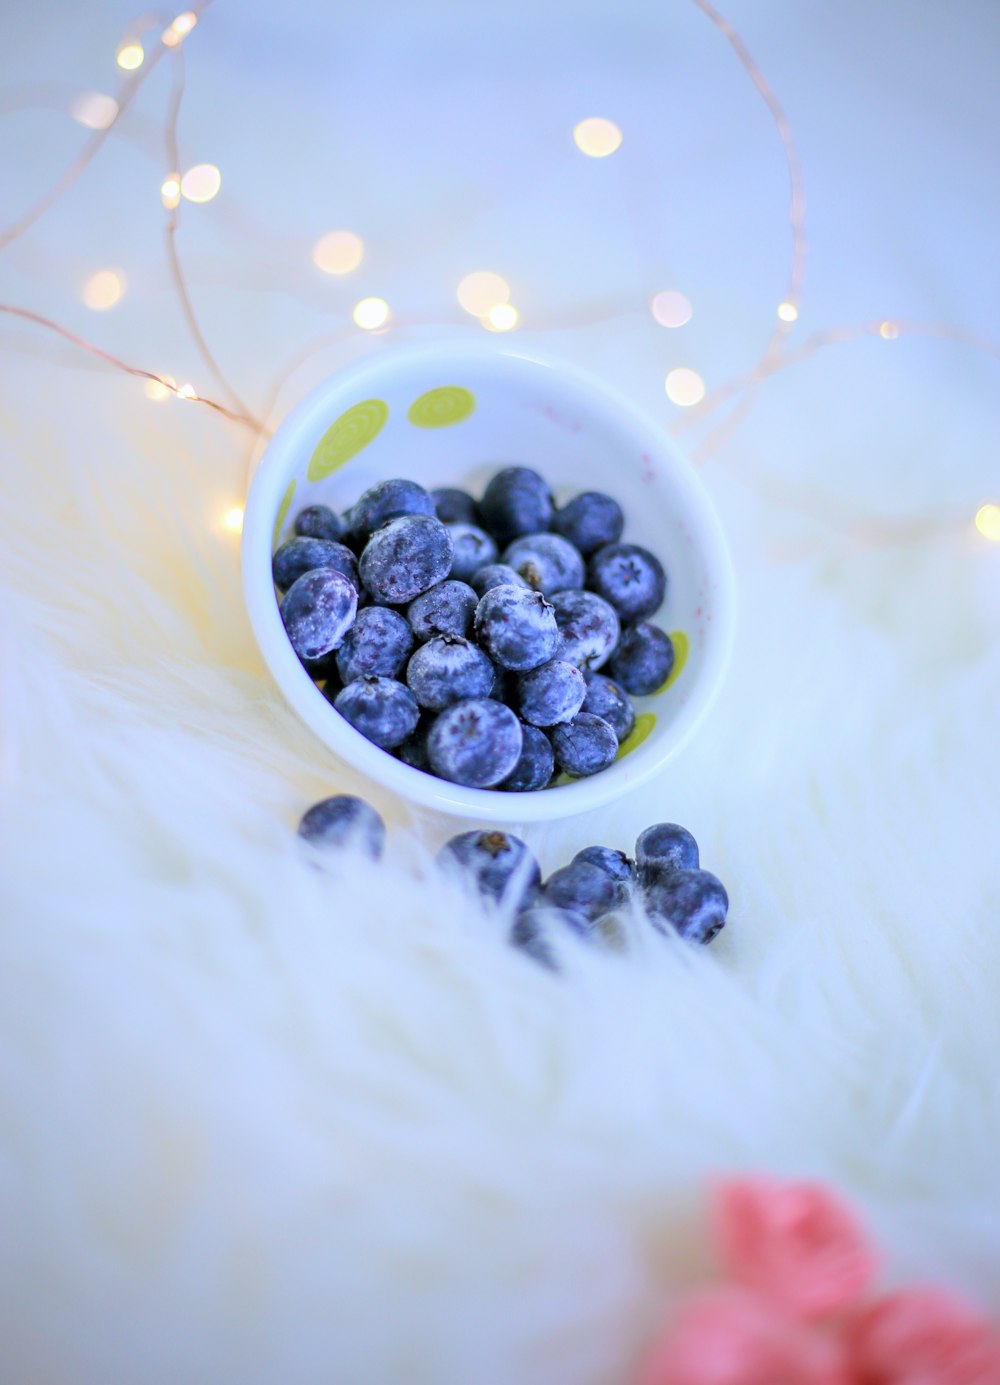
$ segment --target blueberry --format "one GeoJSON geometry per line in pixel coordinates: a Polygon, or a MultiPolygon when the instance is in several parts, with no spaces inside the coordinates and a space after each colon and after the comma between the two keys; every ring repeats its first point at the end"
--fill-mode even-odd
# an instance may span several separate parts
{"type": "Polygon", "coordinates": [[[645,621],[626,629],[610,660],[610,670],[617,682],[628,692],[634,695],[649,695],[659,690],[668,678],[674,663],[674,648],[669,636],[659,627],[651,622],[645,621]]]}
{"type": "Polygon", "coordinates": [[[532,589],[547,595],[559,591],[582,588],[586,569],[581,555],[567,540],[556,534],[536,533],[515,539],[504,551],[501,561],[519,573],[532,589]]]}
{"type": "Polygon", "coordinates": [[[401,744],[412,734],[418,723],[419,709],[410,689],[394,679],[378,676],[364,676],[349,683],[337,696],[334,704],[338,712],[365,737],[383,749],[391,749],[401,744]]]}
{"type": "Polygon", "coordinates": [[[636,865],[624,852],[601,846],[591,846],[581,849],[573,858],[573,862],[586,862],[603,870],[628,890],[634,885],[636,878],[636,865]]]}
{"type": "Polygon", "coordinates": [[[618,749],[618,741],[613,728],[600,718],[582,711],[572,721],[556,726],[551,734],[557,766],[573,778],[585,777],[606,769],[615,759],[618,749]]]}
{"type": "Polygon", "coordinates": [[[446,526],[451,537],[453,546],[452,577],[467,583],[482,567],[495,562],[498,556],[498,549],[494,540],[480,528],[472,524],[462,523],[451,523],[446,526]]]}
{"type": "Polygon", "coordinates": [[[458,523],[477,524],[477,508],[473,497],[461,489],[444,487],[432,490],[431,495],[434,505],[434,511],[439,519],[446,524],[458,523]]]}
{"type": "Polygon", "coordinates": [[[449,579],[437,584],[416,598],[407,609],[407,618],[417,640],[423,642],[437,635],[450,634],[468,636],[471,632],[473,619],[479,598],[473,588],[464,582],[449,579]]]}
{"type": "Polygon", "coordinates": [[[656,924],[672,926],[682,938],[692,942],[709,943],[724,926],[728,909],[728,896],[720,881],[709,872],[698,869],[680,869],[655,881],[645,893],[645,907],[656,924]]]}
{"type": "Polygon", "coordinates": [[[521,724],[513,711],[499,702],[488,699],[469,699],[452,705],[439,715],[429,736],[428,752],[433,772],[442,778],[468,787],[489,788],[498,784],[512,773],[520,757],[522,742],[521,724]]]}
{"type": "Polygon", "coordinates": [[[495,680],[495,669],[487,655],[475,644],[458,635],[444,635],[435,637],[419,647],[410,660],[406,672],[406,681],[421,708],[438,711],[464,698],[490,698],[495,680]]]}
{"type": "Polygon", "coordinates": [[[569,909],[592,921],[605,914],[622,903],[627,896],[627,887],[598,866],[586,861],[575,861],[553,873],[543,886],[544,903],[560,908],[569,909]]]}
{"type": "Polygon", "coordinates": [[[317,659],[304,659],[300,660],[310,677],[317,682],[335,681],[339,689],[340,682],[336,662],[337,656],[335,650],[317,659]]]}
{"type": "Polygon", "coordinates": [[[641,833],[636,844],[636,859],[639,879],[644,887],[651,885],[661,878],[678,870],[697,870],[700,864],[698,844],[692,834],[681,826],[669,822],[651,825],[641,833]]]}
{"type": "Polygon", "coordinates": [[[511,944],[554,972],[559,970],[553,943],[558,943],[560,936],[574,935],[578,937],[587,937],[590,929],[589,921],[583,916],[572,911],[542,904],[525,910],[519,914],[511,930],[510,939],[511,944]]]}
{"type": "Polygon", "coordinates": [[[452,559],[451,539],[445,526],[432,515],[407,515],[389,521],[374,533],[364,548],[359,563],[361,581],[378,604],[404,605],[449,576],[452,559]]]}
{"type": "Polygon", "coordinates": [[[356,561],[352,551],[341,543],[320,538],[296,537],[286,541],[274,553],[272,561],[272,572],[275,585],[286,592],[297,579],[309,571],[323,567],[332,567],[345,575],[355,587],[359,586],[356,561]]]}
{"type": "Polygon", "coordinates": [[[526,792],[544,789],[550,782],[554,772],[554,757],[552,747],[545,733],[535,726],[522,724],[522,751],[514,770],[499,786],[503,791],[526,792]]]}
{"type": "Polygon", "coordinates": [[[494,587],[504,585],[512,585],[528,590],[528,583],[512,568],[502,563],[493,563],[486,565],[478,570],[470,580],[470,584],[479,598],[494,587]]]}
{"type": "Polygon", "coordinates": [[[446,872],[459,874],[474,884],[479,893],[497,902],[510,903],[516,908],[536,891],[541,879],[537,863],[527,845],[518,836],[498,830],[473,830],[454,836],[441,849],[436,859],[446,872]]]}
{"type": "Polygon", "coordinates": [[[604,664],[619,641],[621,631],[618,615],[612,606],[601,597],[589,591],[565,590],[556,592],[549,598],[555,608],[556,620],[560,633],[557,655],[580,668],[596,670],[604,664]]]}
{"type": "Polygon", "coordinates": [[[552,496],[547,484],[539,474],[526,467],[510,467],[499,472],[489,482],[479,507],[480,523],[499,543],[504,544],[521,535],[541,532],[549,529],[554,509],[552,496]]]}
{"type": "Polygon", "coordinates": [[[612,679],[600,674],[594,674],[587,678],[587,691],[582,710],[600,717],[611,725],[620,743],[625,741],[635,727],[635,712],[629,696],[612,679]]]}
{"type": "Polygon", "coordinates": [[[376,483],[364,492],[349,512],[350,531],[361,540],[366,540],[386,522],[404,515],[435,516],[434,502],[430,494],[416,482],[406,479],[392,479],[376,483]]]}
{"type": "Polygon", "coordinates": [[[414,639],[408,622],[396,612],[381,606],[371,606],[359,612],[352,628],[344,639],[337,656],[338,673],[344,685],[362,676],[375,675],[398,678],[413,648],[414,639]]]}
{"type": "Polygon", "coordinates": [[[667,577],[659,560],[646,549],[634,544],[612,543],[601,548],[591,557],[587,573],[587,586],[610,603],[623,621],[638,621],[653,613],[661,604],[666,593],[667,577]]]}
{"type": "Polygon", "coordinates": [[[517,672],[525,672],[537,667],[552,657],[559,636],[553,608],[540,593],[509,585],[501,585],[488,590],[478,604],[474,621],[476,638],[496,664],[517,672]]]}
{"type": "Polygon", "coordinates": [[[318,802],[303,815],[298,828],[298,837],[324,849],[356,846],[373,859],[378,859],[383,855],[386,836],[385,824],[379,814],[368,804],[356,797],[348,795],[338,795],[318,802]]]}
{"type": "Polygon", "coordinates": [[[341,537],[344,527],[338,515],[326,505],[317,504],[301,509],[294,522],[294,533],[299,536],[338,541],[341,537]]]}
{"type": "Polygon", "coordinates": [[[398,747],[396,753],[402,761],[413,768],[429,774],[433,773],[428,755],[427,742],[435,718],[422,716],[415,731],[398,747]]]}
{"type": "Polygon", "coordinates": [[[553,659],[521,676],[518,682],[519,711],[523,720],[537,726],[550,726],[570,720],[580,711],[586,692],[586,685],[582,672],[571,664],[559,659],[553,659]]]}
{"type": "Polygon", "coordinates": [[[280,611],[287,635],[296,654],[303,660],[318,660],[339,647],[355,619],[358,599],[356,590],[347,577],[333,567],[322,567],[308,571],[294,582],[281,603],[280,611]]]}
{"type": "Polygon", "coordinates": [[[606,494],[597,492],[585,492],[576,496],[554,514],[551,525],[553,530],[565,538],[586,557],[605,544],[617,542],[621,536],[624,524],[623,512],[618,502],[606,494]]]}

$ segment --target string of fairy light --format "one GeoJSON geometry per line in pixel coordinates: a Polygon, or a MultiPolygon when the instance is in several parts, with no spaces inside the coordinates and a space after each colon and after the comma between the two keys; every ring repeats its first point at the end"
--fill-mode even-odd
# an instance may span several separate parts
{"type": "MultiPolygon", "coordinates": [[[[135,21],[115,46],[115,61],[126,82],[117,96],[94,90],[82,91],[70,101],[69,115],[92,134],[89,142],[61,177],[16,221],[0,232],[0,250],[24,233],[44,215],[93,160],[133,99],[146,75],[165,56],[174,60],[176,78],[165,130],[168,166],[159,186],[160,199],[167,214],[167,239],[173,284],[191,334],[206,365],[234,406],[229,408],[199,392],[191,381],[178,383],[173,375],[135,367],[32,310],[0,304],[0,310],[44,326],[121,370],[143,379],[146,396],[155,403],[174,399],[200,403],[266,438],[269,429],[240,399],[215,360],[200,328],[177,253],[176,236],[181,206],[210,204],[222,190],[222,172],[207,161],[180,168],[176,126],[184,87],[182,47],[213,0],[204,0],[166,22],[150,13],[135,21]]],[[[805,187],[792,127],[772,88],[738,32],[708,0],[691,1],[723,36],[766,107],[780,139],[788,176],[791,252],[786,292],[776,307],[770,335],[759,357],[750,367],[711,389],[692,365],[673,366],[664,376],[665,396],[684,413],[669,429],[678,437],[728,404],[730,413],[701,442],[693,457],[699,463],[716,452],[748,414],[758,389],[766,380],[831,345],[867,337],[893,341],[902,335],[927,336],[962,342],[1000,359],[1000,342],[944,324],[912,323],[883,319],[816,332],[794,347],[789,340],[799,318],[805,267],[805,187]]],[[[458,305],[488,332],[505,334],[524,325],[543,330],[548,324],[536,313],[523,320],[506,279],[493,269],[474,269],[459,279],[455,292],[458,305]]],[[[358,231],[342,227],[323,232],[312,247],[310,259],[318,272],[340,278],[351,276],[365,262],[366,246],[358,231]]],[[[617,122],[601,115],[578,120],[571,133],[576,150],[590,160],[612,157],[625,138],[617,122]]],[[[128,290],[128,277],[120,267],[104,267],[91,273],[80,290],[84,306],[99,314],[116,308],[128,290]]],[[[651,294],[647,307],[655,323],[673,332],[689,324],[695,312],[690,299],[673,285],[651,294]]],[[[356,329],[382,335],[398,321],[386,297],[368,295],[356,301],[349,316],[356,329]]],[[[934,527],[903,521],[854,525],[854,534],[877,542],[932,532],[934,527]]],[[[978,506],[972,521],[981,537],[1000,544],[1000,504],[987,500],[978,506]]],[[[242,528],[243,506],[233,505],[221,516],[222,527],[237,532],[242,528]]],[[[291,375],[314,352],[306,352],[283,374],[273,398],[291,375]]]]}

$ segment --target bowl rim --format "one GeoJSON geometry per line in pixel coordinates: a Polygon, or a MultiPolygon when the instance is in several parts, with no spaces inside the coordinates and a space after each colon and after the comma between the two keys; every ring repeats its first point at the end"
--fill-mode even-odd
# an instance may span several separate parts
{"type": "Polygon", "coordinates": [[[616,387],[574,363],[508,343],[472,342],[458,338],[426,344],[390,346],[335,371],[317,386],[286,416],[262,452],[251,477],[245,503],[240,555],[244,597],[253,632],[266,666],[288,702],[330,752],[383,788],[407,801],[455,817],[485,822],[522,823],[560,820],[617,801],[658,774],[694,736],[717,697],[730,662],[735,634],[735,582],[731,559],[719,517],[700,476],[669,435],[616,387]],[[300,663],[285,635],[271,577],[272,544],[275,518],[288,481],[289,462],[297,464],[327,425],[339,399],[392,373],[430,364],[468,362],[471,356],[502,369],[525,366],[553,370],[566,386],[624,418],[652,456],[667,465],[696,523],[695,543],[715,581],[712,634],[695,688],[658,742],[646,741],[602,773],[554,788],[519,793],[461,787],[411,767],[368,741],[341,717],[336,724],[327,719],[335,714],[300,663]]]}

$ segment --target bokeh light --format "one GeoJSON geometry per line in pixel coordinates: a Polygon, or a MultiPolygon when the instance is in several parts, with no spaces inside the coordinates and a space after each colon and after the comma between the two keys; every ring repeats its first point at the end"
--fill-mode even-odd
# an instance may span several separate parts
{"type": "Polygon", "coordinates": [[[178,388],[177,393],[178,398],[188,401],[196,400],[198,396],[194,386],[190,383],[185,383],[178,388]]]}
{"type": "Polygon", "coordinates": [[[108,310],[117,304],[125,292],[126,284],[124,275],[119,271],[105,269],[94,273],[84,283],[82,295],[84,304],[89,308],[96,311],[108,310]]]}
{"type": "Polygon", "coordinates": [[[101,130],[109,128],[116,119],[119,109],[117,101],[112,97],[102,93],[91,91],[86,91],[79,94],[71,104],[70,113],[74,120],[87,128],[101,130]]]}
{"type": "Polygon", "coordinates": [[[613,121],[600,117],[593,117],[582,120],[573,128],[573,139],[577,146],[584,154],[595,158],[606,157],[618,149],[622,141],[622,132],[613,121]]]}
{"type": "Polygon", "coordinates": [[[975,516],[975,527],[983,537],[991,541],[1000,543],[1000,505],[991,502],[981,505],[975,516]]]}
{"type": "Polygon", "coordinates": [[[137,42],[130,40],[120,45],[116,53],[116,61],[118,66],[126,71],[133,71],[139,68],[143,63],[145,54],[142,45],[137,42]]]}
{"type": "Polygon", "coordinates": [[[511,303],[496,303],[482,318],[483,325],[494,331],[503,332],[513,329],[517,325],[519,318],[518,310],[511,303]]]}
{"type": "Polygon", "coordinates": [[[778,305],[777,311],[777,315],[780,320],[786,323],[792,323],[796,321],[799,315],[797,307],[792,303],[788,301],[784,301],[778,305]]]}
{"type": "Polygon", "coordinates": [[[181,182],[178,173],[173,173],[162,183],[160,191],[163,204],[167,209],[174,209],[179,205],[181,198],[181,182]]]}
{"type": "Polygon", "coordinates": [[[312,259],[314,264],[325,273],[333,275],[344,275],[358,267],[364,257],[364,245],[360,236],[348,230],[334,230],[323,235],[316,243],[312,251],[312,259]]]}
{"type": "Polygon", "coordinates": [[[672,403],[682,407],[693,406],[701,401],[705,394],[705,385],[700,375],[691,368],[682,367],[671,370],[667,375],[665,381],[665,391],[672,403]]]}
{"type": "Polygon", "coordinates": [[[650,302],[650,310],[657,323],[668,328],[679,328],[692,319],[693,311],[690,301],[679,291],[665,290],[656,294],[650,302]]]}
{"type": "Polygon", "coordinates": [[[884,321],[880,324],[879,331],[880,336],[884,339],[889,340],[896,339],[899,335],[899,327],[894,323],[890,321],[884,321]]]}
{"type": "Polygon", "coordinates": [[[209,164],[201,164],[193,166],[183,176],[179,187],[184,198],[195,203],[206,203],[216,196],[221,186],[221,174],[216,166],[209,164]]]}
{"type": "Polygon", "coordinates": [[[494,306],[507,303],[510,296],[510,289],[507,283],[499,274],[486,270],[473,272],[465,276],[458,285],[456,295],[460,306],[471,315],[481,317],[487,315],[494,306]]]}
{"type": "Polygon", "coordinates": [[[147,380],[144,387],[146,396],[151,400],[158,402],[162,402],[169,399],[175,391],[167,386],[176,386],[175,378],[162,372],[160,380],[147,380]]]}
{"type": "Polygon", "coordinates": [[[161,40],[166,47],[176,47],[197,24],[197,15],[192,11],[186,11],[176,17],[161,35],[161,40]]]}
{"type": "Polygon", "coordinates": [[[389,316],[389,308],[387,303],[384,299],[377,297],[369,297],[361,300],[357,303],[353,311],[353,321],[360,327],[366,330],[375,330],[385,325],[389,316]]]}
{"type": "Polygon", "coordinates": [[[238,534],[242,532],[244,517],[244,509],[240,506],[234,506],[223,513],[220,519],[220,523],[223,528],[230,532],[238,534]]]}

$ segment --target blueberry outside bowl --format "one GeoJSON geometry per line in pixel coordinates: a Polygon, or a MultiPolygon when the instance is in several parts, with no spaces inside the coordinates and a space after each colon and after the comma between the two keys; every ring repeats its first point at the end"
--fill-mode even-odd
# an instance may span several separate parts
{"type": "Polygon", "coordinates": [[[718,691],[728,663],[733,634],[734,600],[732,569],[719,521],[699,477],[658,426],[605,384],[572,366],[495,343],[465,343],[388,349],[335,374],[311,393],[280,426],[260,461],[247,496],[242,543],[243,582],[248,613],[262,654],[280,690],[302,719],[337,757],[404,799],[458,817],[497,824],[556,820],[619,799],[659,772],[693,735],[718,691]],[[665,602],[653,619],[671,633],[677,655],[671,679],[655,696],[634,698],[637,726],[611,767],[595,776],[522,793],[464,788],[413,768],[366,740],[324,698],[296,657],[282,625],[271,574],[271,553],[291,532],[295,513],[308,504],[323,503],[342,513],[375,480],[410,477],[429,489],[452,484],[479,495],[494,472],[511,463],[532,466],[548,480],[560,505],[581,490],[604,490],[618,499],[625,512],[624,540],[641,544],[658,554],[670,577],[665,602]]]}

